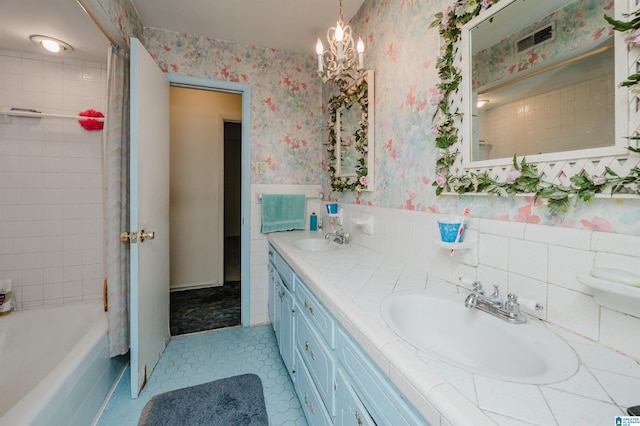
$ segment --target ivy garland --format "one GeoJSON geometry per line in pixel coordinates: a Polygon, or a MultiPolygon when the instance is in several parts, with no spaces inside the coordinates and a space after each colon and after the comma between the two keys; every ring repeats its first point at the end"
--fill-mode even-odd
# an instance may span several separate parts
{"type": "Polygon", "coordinates": [[[349,86],[346,80],[342,79],[335,81],[339,88],[340,93],[330,99],[328,108],[330,117],[328,124],[329,141],[326,145],[329,156],[329,162],[328,166],[332,188],[338,192],[349,191],[355,191],[360,192],[367,189],[368,185],[367,177],[368,173],[367,163],[368,147],[368,81],[363,78],[349,86]],[[335,126],[337,115],[341,109],[350,107],[358,104],[361,111],[361,119],[358,127],[353,135],[355,143],[354,147],[358,154],[358,158],[355,167],[356,176],[336,176],[337,158],[336,151],[340,146],[340,141],[338,141],[335,126]]]}
{"type": "MultiPolygon", "coordinates": [[[[570,207],[572,199],[586,201],[591,201],[595,195],[610,187],[613,194],[623,190],[633,193],[640,193],[640,167],[633,168],[628,176],[620,176],[607,167],[604,176],[590,176],[585,172],[570,178],[571,186],[557,185],[543,180],[536,166],[527,162],[524,157],[519,164],[515,155],[513,159],[513,168],[503,183],[491,178],[487,171],[480,173],[470,172],[457,176],[450,173],[450,168],[460,152],[452,149],[458,141],[458,130],[455,122],[462,114],[458,109],[452,110],[450,99],[457,91],[462,79],[461,71],[455,66],[456,46],[461,36],[463,26],[485,10],[501,0],[456,0],[446,11],[436,13],[430,27],[439,27],[439,31],[444,41],[443,52],[436,62],[440,83],[436,85],[441,95],[433,117],[436,146],[441,150],[436,166],[436,179],[433,184],[438,195],[445,191],[461,194],[476,192],[494,193],[500,196],[509,196],[517,194],[534,194],[534,199],[541,198],[553,213],[565,211],[570,207]]],[[[634,13],[625,16],[634,18],[628,22],[615,20],[607,16],[604,17],[616,31],[630,31],[630,36],[625,40],[631,45],[640,46],[640,9],[634,13]]],[[[633,94],[640,96],[640,74],[633,74],[621,85],[630,88],[633,94]]],[[[629,140],[640,140],[640,136],[629,136],[629,140]]],[[[640,149],[629,146],[630,151],[638,153],[640,149]]]]}

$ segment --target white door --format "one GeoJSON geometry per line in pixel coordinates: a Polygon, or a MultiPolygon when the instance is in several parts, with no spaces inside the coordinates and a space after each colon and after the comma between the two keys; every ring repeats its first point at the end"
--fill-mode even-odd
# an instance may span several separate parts
{"type": "Polygon", "coordinates": [[[156,364],[170,337],[169,322],[169,117],[169,81],[137,39],[131,38],[131,117],[130,196],[130,233],[137,233],[136,238],[131,237],[130,289],[131,357],[131,396],[136,398],[156,364]]]}

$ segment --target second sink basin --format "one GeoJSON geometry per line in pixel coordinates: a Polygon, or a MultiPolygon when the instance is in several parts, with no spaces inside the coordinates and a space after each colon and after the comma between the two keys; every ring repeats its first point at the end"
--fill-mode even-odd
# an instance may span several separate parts
{"type": "Polygon", "coordinates": [[[453,293],[435,293],[423,290],[395,293],[385,299],[381,308],[382,317],[390,328],[401,338],[426,354],[472,372],[511,382],[533,384],[544,384],[562,381],[572,376],[578,369],[578,359],[572,348],[538,320],[530,319],[526,324],[512,324],[475,309],[469,309],[464,306],[465,295],[453,293]]]}
{"type": "Polygon", "coordinates": [[[303,238],[292,242],[292,245],[297,248],[302,250],[316,252],[320,252],[337,250],[340,246],[338,244],[325,239],[317,238],[303,238]]]}

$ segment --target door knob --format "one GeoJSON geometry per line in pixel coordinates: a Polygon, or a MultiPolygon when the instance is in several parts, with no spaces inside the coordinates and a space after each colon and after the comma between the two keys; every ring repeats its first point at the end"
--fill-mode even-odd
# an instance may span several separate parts
{"type": "Polygon", "coordinates": [[[141,230],[139,234],[139,236],[140,242],[144,242],[146,240],[153,240],[155,237],[155,232],[153,231],[149,231],[141,230]]]}
{"type": "Polygon", "coordinates": [[[122,242],[127,242],[136,243],[137,241],[137,233],[135,232],[130,232],[132,233],[127,232],[123,232],[120,234],[120,238],[122,242]]]}

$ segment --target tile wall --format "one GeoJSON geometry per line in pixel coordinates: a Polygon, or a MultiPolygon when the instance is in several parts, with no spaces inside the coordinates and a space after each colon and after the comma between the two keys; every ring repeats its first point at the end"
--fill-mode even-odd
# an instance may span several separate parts
{"type": "Polygon", "coordinates": [[[610,74],[573,85],[493,108],[489,102],[481,111],[480,118],[481,139],[491,144],[491,158],[511,157],[515,152],[519,155],[530,155],[542,152],[557,152],[603,146],[604,141],[614,141],[614,75],[610,74]]]}
{"type": "Polygon", "coordinates": [[[344,209],[346,229],[352,233],[354,240],[372,249],[402,260],[419,270],[427,271],[430,276],[457,283],[458,276],[466,276],[480,281],[491,290],[493,284],[499,285],[502,295],[513,292],[520,296],[536,300],[545,307],[537,316],[561,327],[640,359],[640,342],[630,337],[640,328],[640,318],[618,310],[599,306],[594,300],[591,288],[579,283],[575,276],[579,273],[589,273],[593,266],[617,268],[637,273],[640,262],[640,236],[486,219],[469,219],[469,230],[477,232],[477,248],[467,253],[460,252],[451,257],[449,251],[436,247],[434,240],[439,237],[436,221],[441,215],[429,213],[346,204],[339,204],[344,209]],[[351,227],[352,219],[359,218],[362,212],[372,213],[374,217],[374,236],[366,235],[351,227]]]}
{"type": "MultiPolygon", "coordinates": [[[[0,278],[12,280],[13,290],[19,307],[71,302],[102,297],[103,273],[103,230],[102,131],[85,131],[74,119],[48,118],[8,118],[0,115],[0,278]]],[[[106,67],[102,64],[74,61],[4,50],[0,50],[0,109],[15,107],[33,108],[46,113],[74,115],[87,109],[105,111],[106,67]]]]}

